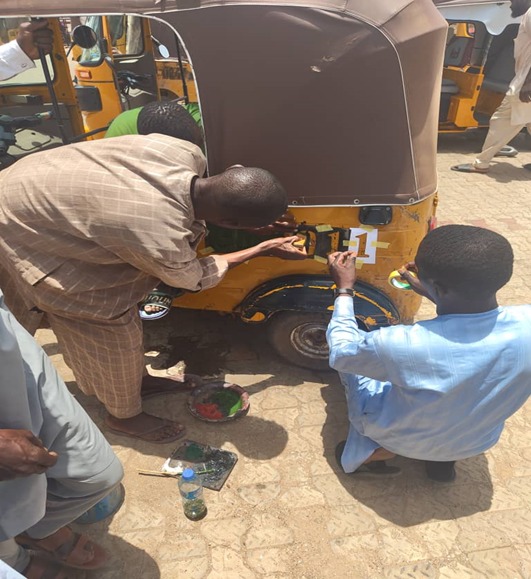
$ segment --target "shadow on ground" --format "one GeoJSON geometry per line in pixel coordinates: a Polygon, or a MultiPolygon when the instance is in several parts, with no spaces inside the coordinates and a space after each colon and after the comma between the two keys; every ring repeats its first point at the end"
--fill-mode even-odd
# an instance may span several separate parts
{"type": "MultiPolygon", "coordinates": [[[[207,381],[224,380],[226,374],[237,373],[248,379],[249,384],[242,384],[250,394],[252,407],[252,395],[274,385],[298,385],[305,381],[321,381],[315,372],[291,367],[276,357],[267,343],[263,327],[247,325],[235,318],[214,313],[183,310],[174,310],[162,320],[144,323],[146,360],[151,373],[163,375],[176,367],[185,367],[187,372],[200,375],[207,381]]],[[[281,454],[288,442],[288,433],[285,428],[273,420],[267,420],[251,413],[242,420],[220,424],[209,424],[192,417],[186,409],[187,392],[179,389],[175,394],[165,395],[144,401],[143,406],[146,412],[185,424],[187,430],[185,438],[219,447],[227,443],[234,445],[239,453],[251,459],[264,460],[273,458],[281,454]]],[[[67,382],[68,387],[104,434],[111,444],[134,449],[144,455],[166,457],[179,445],[179,441],[163,444],[154,444],[109,432],[105,426],[105,410],[95,397],[86,396],[79,390],[74,382],[67,382]]],[[[43,345],[50,355],[58,353],[56,343],[43,345]]]]}
{"type": "MultiPolygon", "coordinates": [[[[163,320],[164,324],[152,323],[145,324],[145,347],[151,367],[159,371],[172,367],[183,362],[187,372],[199,374],[206,380],[225,380],[227,375],[236,374],[250,382],[241,384],[250,395],[251,413],[242,420],[214,425],[202,423],[181,411],[178,418],[189,427],[187,437],[215,446],[221,447],[229,441],[245,457],[258,460],[271,459],[281,454],[287,444],[289,435],[285,428],[272,420],[267,420],[252,413],[253,395],[275,385],[296,386],[308,381],[322,383],[322,376],[331,374],[312,371],[291,366],[281,360],[272,350],[267,341],[266,333],[263,325],[245,324],[235,317],[216,313],[181,310],[175,309],[163,320]]],[[[164,417],[173,418],[168,412],[169,406],[165,405],[164,417]]]]}
{"type": "MultiPolygon", "coordinates": [[[[438,144],[438,152],[442,153],[447,152],[463,154],[463,158],[462,163],[469,163],[473,161],[476,154],[480,152],[486,135],[486,130],[472,131],[460,134],[443,134],[439,135],[438,144]]],[[[505,161],[503,157],[494,157],[491,168],[487,174],[477,174],[478,184],[483,184],[495,181],[501,183],[507,183],[515,181],[530,181],[531,175],[529,171],[505,161]]],[[[511,141],[510,145],[522,152],[527,152],[530,148],[531,136],[527,137],[522,133],[511,141]]],[[[518,165],[518,155],[516,161],[518,165]]]]}
{"type": "MultiPolygon", "coordinates": [[[[121,579],[129,577],[142,577],[142,579],[159,579],[161,574],[158,564],[145,550],[132,544],[125,539],[110,533],[109,528],[114,516],[124,516],[119,510],[115,515],[99,522],[88,525],[72,525],[75,531],[87,535],[106,549],[110,555],[110,559],[104,568],[91,572],[90,576],[98,577],[98,579],[121,579]]],[[[83,571],[69,570],[69,576],[76,579],[87,576],[83,571]]]]}
{"type": "Polygon", "coordinates": [[[347,475],[339,467],[335,459],[335,447],[341,441],[346,439],[348,428],[347,410],[343,390],[338,378],[334,375],[329,385],[321,390],[326,409],[326,419],[322,429],[324,452],[326,458],[345,490],[357,501],[368,508],[382,518],[402,527],[408,527],[432,520],[449,520],[488,510],[492,504],[493,488],[486,457],[482,455],[458,462],[456,466],[457,474],[456,482],[451,484],[440,484],[428,480],[425,475],[423,462],[400,457],[388,462],[402,468],[402,473],[395,477],[378,477],[366,475],[347,475]],[[343,408],[342,417],[338,419],[338,412],[343,408]]]}
{"type": "Polygon", "coordinates": [[[173,309],[170,314],[158,322],[144,322],[145,348],[147,355],[147,362],[155,369],[170,368],[184,360],[187,372],[199,374],[204,377],[221,378],[227,373],[241,373],[251,375],[269,374],[273,377],[254,384],[248,391],[253,393],[279,383],[273,376],[281,373],[283,385],[297,385],[306,380],[312,380],[318,377],[316,381],[320,382],[319,376],[331,374],[328,372],[318,372],[295,367],[282,360],[271,348],[267,339],[267,324],[244,323],[237,316],[225,315],[214,312],[173,309]]]}

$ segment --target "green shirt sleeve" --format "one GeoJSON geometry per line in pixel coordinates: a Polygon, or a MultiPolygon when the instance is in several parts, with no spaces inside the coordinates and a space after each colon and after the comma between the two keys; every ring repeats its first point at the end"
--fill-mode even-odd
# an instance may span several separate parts
{"type": "Polygon", "coordinates": [[[190,114],[194,119],[195,122],[201,127],[202,127],[202,121],[200,108],[198,103],[190,102],[192,103],[185,104],[184,107],[190,114]]]}
{"type": "Polygon", "coordinates": [[[139,107],[124,112],[120,114],[113,120],[105,134],[104,138],[123,136],[128,135],[138,134],[138,128],[137,123],[139,114],[143,107],[139,107]]]}

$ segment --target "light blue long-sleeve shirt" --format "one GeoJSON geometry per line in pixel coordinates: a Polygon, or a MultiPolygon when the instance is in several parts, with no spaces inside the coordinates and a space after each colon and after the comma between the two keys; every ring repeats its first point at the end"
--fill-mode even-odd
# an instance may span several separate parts
{"type": "Polygon", "coordinates": [[[355,320],[353,300],[347,297],[338,297],[327,334],[330,351],[330,366],[339,372],[346,387],[351,429],[342,461],[347,472],[354,470],[379,446],[403,456],[434,461],[451,461],[477,455],[494,445],[499,439],[505,420],[520,408],[531,394],[531,306],[500,307],[484,313],[444,315],[409,326],[399,325],[368,332],[359,329],[355,320]]]}

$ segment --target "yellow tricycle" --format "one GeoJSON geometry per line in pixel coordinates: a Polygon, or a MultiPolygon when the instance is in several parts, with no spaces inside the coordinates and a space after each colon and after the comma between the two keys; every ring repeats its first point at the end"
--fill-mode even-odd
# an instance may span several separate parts
{"type": "MultiPolygon", "coordinates": [[[[200,0],[185,6],[176,1],[135,0],[127,3],[128,16],[154,18],[158,26],[165,26],[175,45],[167,47],[170,52],[180,46],[193,72],[193,86],[201,111],[209,173],[214,175],[235,164],[267,168],[278,177],[289,193],[290,209],[309,257],[302,261],[280,261],[273,258],[259,258],[230,271],[218,287],[195,294],[186,294],[173,300],[175,307],[231,313],[252,324],[263,324],[276,351],[289,362],[314,369],[328,368],[325,330],[333,308],[333,283],[327,272],[326,257],[332,251],[351,249],[358,252],[359,273],[355,296],[358,321],[367,330],[413,320],[421,299],[412,292],[398,290],[387,282],[389,273],[414,257],[421,239],[434,227],[437,198],[436,151],[440,93],[447,24],[431,0],[400,0],[393,2],[369,2],[358,0],[258,0],[234,1],[200,0]]],[[[0,16],[84,16],[78,1],[55,0],[53,4],[35,0],[3,0],[0,16]]],[[[252,242],[244,236],[212,231],[199,251],[203,255],[213,251],[232,251],[252,242]]],[[[124,2],[116,0],[92,0],[92,14],[119,15],[124,2]]],[[[100,40],[93,55],[100,67],[108,56],[128,66],[121,49],[114,55],[100,40]]]]}

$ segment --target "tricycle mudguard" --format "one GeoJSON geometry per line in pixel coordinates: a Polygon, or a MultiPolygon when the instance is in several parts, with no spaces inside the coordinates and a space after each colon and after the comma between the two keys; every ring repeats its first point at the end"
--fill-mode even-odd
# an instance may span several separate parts
{"type": "MultiPolygon", "coordinates": [[[[328,313],[333,312],[334,292],[334,283],[331,278],[323,276],[319,277],[308,275],[291,275],[268,281],[251,292],[239,306],[242,319],[247,322],[261,322],[266,320],[275,313],[282,311],[297,311],[328,313]]],[[[370,285],[363,282],[356,282],[355,287],[355,306],[356,318],[369,330],[385,326],[394,325],[400,323],[400,317],[397,309],[385,294],[370,285]]]]}

